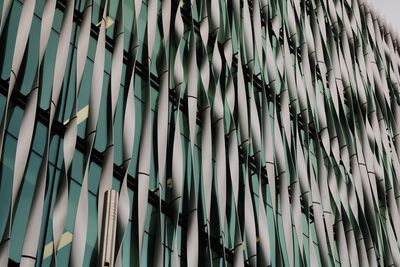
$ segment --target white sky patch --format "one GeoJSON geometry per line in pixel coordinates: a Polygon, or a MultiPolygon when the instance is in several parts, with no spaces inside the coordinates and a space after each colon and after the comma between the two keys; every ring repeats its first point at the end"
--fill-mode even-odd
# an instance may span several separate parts
{"type": "Polygon", "coordinates": [[[399,34],[400,34],[400,0],[367,0],[374,8],[386,21],[390,26],[391,24],[392,29],[399,34]]]}

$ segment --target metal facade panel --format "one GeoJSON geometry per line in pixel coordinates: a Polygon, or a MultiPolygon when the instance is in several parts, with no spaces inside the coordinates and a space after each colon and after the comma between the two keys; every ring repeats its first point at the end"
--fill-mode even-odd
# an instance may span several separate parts
{"type": "Polygon", "coordinates": [[[365,266],[400,265],[399,229],[400,215],[400,93],[400,40],[363,0],[335,0],[171,1],[42,0],[6,1],[1,2],[0,36],[4,44],[0,48],[1,69],[0,99],[1,103],[0,152],[2,170],[0,182],[1,200],[5,203],[0,215],[0,265],[6,266],[9,259],[23,266],[88,266],[95,263],[100,254],[104,196],[109,189],[118,191],[118,212],[115,230],[114,266],[160,265],[165,266],[229,265],[240,266],[365,266]]]}

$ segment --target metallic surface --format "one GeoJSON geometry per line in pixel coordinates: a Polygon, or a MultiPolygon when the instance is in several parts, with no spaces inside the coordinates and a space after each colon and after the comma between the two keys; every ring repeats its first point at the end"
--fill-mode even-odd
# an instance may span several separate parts
{"type": "Polygon", "coordinates": [[[0,68],[8,80],[3,80],[0,134],[0,161],[12,173],[1,177],[3,193],[5,205],[0,224],[0,266],[6,266],[10,256],[18,253],[21,266],[32,266],[44,264],[83,266],[90,264],[90,255],[95,255],[103,266],[145,265],[172,266],[225,265],[244,266],[367,266],[400,266],[400,48],[399,40],[363,0],[338,0],[168,1],[152,0],[144,1],[40,0],[1,1],[0,36],[4,41],[15,31],[15,46],[4,52],[9,62],[0,68]],[[36,135],[44,124],[38,174],[29,181],[36,135]],[[16,231],[20,225],[21,195],[29,185],[32,191],[24,216],[23,239],[18,241],[16,231]],[[51,171],[52,140],[59,136],[60,177],[55,179],[51,171]],[[20,88],[25,69],[32,70],[34,78],[27,88],[20,88]],[[15,127],[15,150],[7,150],[6,145],[15,127]],[[20,121],[14,126],[15,104],[22,106],[20,121]],[[31,54],[36,54],[34,67],[27,63],[31,54]],[[12,16],[19,22],[14,27],[6,22],[12,16]],[[50,103],[47,109],[41,106],[44,99],[50,103]],[[50,93],[46,93],[47,80],[50,80],[50,93]],[[49,59],[54,68],[44,68],[49,59]],[[56,50],[56,56],[50,57],[51,49],[56,50]]]}
{"type": "Polygon", "coordinates": [[[118,192],[114,190],[109,190],[105,192],[103,210],[103,216],[101,233],[100,246],[101,267],[114,267],[115,249],[116,234],[118,211],[118,192]]]}

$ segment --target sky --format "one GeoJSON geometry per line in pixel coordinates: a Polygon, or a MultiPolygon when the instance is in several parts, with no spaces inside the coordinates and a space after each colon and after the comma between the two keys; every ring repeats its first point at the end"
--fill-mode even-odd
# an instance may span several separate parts
{"type": "Polygon", "coordinates": [[[375,9],[376,10],[392,25],[394,31],[398,31],[396,32],[400,34],[400,13],[399,15],[400,7],[400,0],[367,0],[367,2],[370,2],[375,9]]]}

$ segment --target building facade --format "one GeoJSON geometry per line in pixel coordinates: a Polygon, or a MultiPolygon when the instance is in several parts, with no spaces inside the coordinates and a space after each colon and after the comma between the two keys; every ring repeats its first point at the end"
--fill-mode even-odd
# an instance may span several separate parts
{"type": "Polygon", "coordinates": [[[400,266],[400,40],[363,0],[218,0],[212,1],[108,0],[1,0],[0,35],[0,173],[0,266],[257,266],[400,266]]]}

